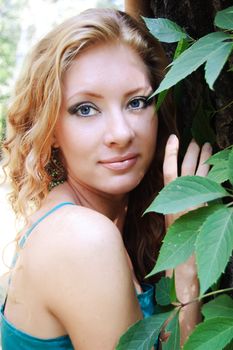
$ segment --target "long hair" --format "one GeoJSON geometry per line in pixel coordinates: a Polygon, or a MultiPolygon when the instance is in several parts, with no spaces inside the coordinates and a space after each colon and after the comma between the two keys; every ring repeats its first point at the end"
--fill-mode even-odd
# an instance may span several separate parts
{"type": "MultiPolygon", "coordinates": [[[[96,44],[120,42],[129,46],[140,56],[147,68],[150,81],[154,89],[158,86],[164,75],[167,63],[162,49],[159,43],[147,30],[144,25],[123,12],[111,9],[91,9],[67,20],[53,30],[36,45],[28,56],[15,87],[15,92],[8,112],[7,125],[7,136],[3,144],[4,154],[4,166],[9,176],[13,189],[10,199],[15,212],[26,217],[31,207],[39,208],[42,201],[48,193],[51,180],[51,175],[48,169],[52,159],[53,132],[59,115],[62,99],[62,86],[64,75],[72,63],[83,51],[96,44]]],[[[148,214],[142,217],[144,211],[163,186],[162,165],[165,143],[170,133],[176,131],[174,114],[171,108],[170,97],[168,97],[159,112],[158,146],[150,168],[139,186],[132,191],[129,198],[129,204],[123,237],[127,249],[133,262],[137,277],[141,281],[153,265],[164,231],[163,219],[157,214],[148,214]]]]}

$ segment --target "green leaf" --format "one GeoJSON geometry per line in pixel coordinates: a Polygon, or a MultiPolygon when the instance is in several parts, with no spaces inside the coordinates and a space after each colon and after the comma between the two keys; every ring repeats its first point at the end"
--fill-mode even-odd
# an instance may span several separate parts
{"type": "Polygon", "coordinates": [[[176,293],[175,277],[175,275],[174,270],[172,276],[171,280],[170,291],[170,295],[171,303],[178,302],[178,299],[176,293]]]}
{"type": "Polygon", "coordinates": [[[188,37],[184,30],[178,25],[170,20],[169,19],[161,18],[152,19],[150,18],[142,17],[146,24],[149,30],[159,41],[164,42],[170,43],[179,41],[184,38],[188,37]]]}
{"type": "MultiPolygon", "coordinates": [[[[174,54],[174,59],[175,59],[183,52],[189,47],[189,42],[186,38],[182,38],[178,43],[174,54]]],[[[156,106],[156,110],[158,111],[163,102],[166,97],[169,90],[165,90],[160,93],[159,93],[157,102],[156,106]]],[[[152,97],[156,95],[155,91],[150,97],[152,97]]]]}
{"type": "Polygon", "coordinates": [[[218,12],[217,13],[214,20],[214,24],[220,28],[225,29],[233,30],[233,6],[232,6],[218,12]]]}
{"type": "Polygon", "coordinates": [[[213,90],[213,85],[215,81],[219,75],[231,52],[233,48],[233,46],[232,42],[221,42],[218,47],[213,51],[212,55],[209,56],[205,66],[205,77],[206,81],[210,88],[211,89],[213,90]]]}
{"type": "Polygon", "coordinates": [[[233,299],[229,296],[225,294],[224,294],[217,297],[206,304],[202,307],[202,314],[204,315],[205,319],[209,319],[215,317],[221,316],[228,317],[233,317],[233,299]]]}
{"type": "Polygon", "coordinates": [[[183,176],[177,178],[162,189],[162,190],[149,207],[145,212],[155,211],[156,212],[165,214],[172,213],[176,213],[204,203],[215,199],[224,197],[229,195],[227,191],[220,185],[213,181],[204,177],[198,176],[183,176]]]}
{"type": "Polygon", "coordinates": [[[167,341],[162,343],[162,350],[180,350],[180,335],[179,318],[179,314],[178,311],[168,324],[166,328],[166,332],[171,333],[167,341]]]}
{"type": "Polygon", "coordinates": [[[149,275],[149,276],[162,271],[169,269],[174,268],[178,265],[184,262],[193,254],[195,247],[195,242],[198,235],[201,227],[208,216],[220,208],[220,205],[213,205],[199,208],[195,211],[191,211],[179,218],[169,227],[163,242],[156,264],[154,268],[149,275]]]}
{"type": "Polygon", "coordinates": [[[226,40],[231,39],[231,36],[225,33],[221,32],[215,32],[207,35],[201,38],[175,60],[171,63],[171,68],[168,72],[165,77],[156,91],[156,94],[164,90],[168,89],[186,77],[198,68],[207,61],[210,57],[214,56],[216,50],[218,52],[219,45],[226,40]]]}
{"type": "Polygon", "coordinates": [[[223,160],[224,161],[228,161],[229,155],[231,151],[231,149],[227,148],[229,149],[225,149],[221,151],[220,151],[217,153],[208,158],[209,159],[205,162],[208,164],[214,165],[219,164],[219,162],[223,160]]]}
{"type": "MultiPolygon", "coordinates": [[[[157,102],[156,105],[156,110],[158,113],[158,111],[166,97],[168,92],[168,90],[164,90],[166,91],[162,91],[158,96],[157,102]]],[[[155,95],[153,94],[151,97],[152,97],[155,95]]]]}
{"type": "Polygon", "coordinates": [[[198,325],[188,339],[183,348],[183,350],[220,350],[230,342],[233,337],[233,318],[219,317],[215,317],[217,318],[212,318],[198,325]]]}
{"type": "Polygon", "coordinates": [[[187,48],[188,50],[189,44],[189,40],[188,42],[187,38],[183,38],[178,42],[174,55],[174,59],[178,58],[187,48]]]}
{"type": "Polygon", "coordinates": [[[129,328],[127,332],[121,337],[119,342],[115,350],[150,350],[154,343],[156,343],[158,337],[161,329],[166,319],[168,319],[171,313],[172,312],[165,312],[167,313],[156,314],[152,316],[139,321],[129,328]]]}
{"type": "Polygon", "coordinates": [[[156,284],[155,293],[156,300],[157,304],[164,306],[172,304],[171,303],[171,298],[170,293],[171,295],[172,280],[168,277],[162,277],[158,283],[156,284]]]}
{"type": "Polygon", "coordinates": [[[233,150],[232,148],[229,155],[228,164],[228,175],[229,180],[233,186],[233,150]]]}
{"type": "Polygon", "coordinates": [[[207,176],[210,179],[218,183],[222,183],[228,180],[229,176],[228,161],[223,160],[221,161],[212,167],[207,176]]]}
{"type": "Polygon", "coordinates": [[[233,249],[233,209],[222,206],[223,207],[208,216],[201,229],[196,241],[196,259],[200,284],[200,291],[201,295],[216,281],[224,270],[233,249]]]}
{"type": "Polygon", "coordinates": [[[213,111],[206,106],[206,101],[201,100],[198,106],[194,116],[191,129],[193,138],[194,138],[199,145],[203,145],[205,142],[209,142],[214,145],[216,137],[215,133],[211,125],[211,120],[213,115],[213,111]]]}

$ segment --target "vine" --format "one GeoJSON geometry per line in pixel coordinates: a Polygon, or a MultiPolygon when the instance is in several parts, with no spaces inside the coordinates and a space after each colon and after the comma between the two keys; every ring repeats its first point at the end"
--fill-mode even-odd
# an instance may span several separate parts
{"type": "MultiPolygon", "coordinates": [[[[233,288],[217,289],[218,282],[225,269],[233,250],[233,146],[231,146],[210,157],[207,162],[212,166],[207,178],[196,176],[187,176],[179,177],[163,189],[146,212],[151,211],[164,214],[171,214],[197,207],[179,218],[170,226],[165,237],[155,266],[148,276],[169,269],[174,269],[194,254],[196,258],[197,272],[200,284],[200,296],[188,303],[199,301],[207,298],[215,297],[202,306],[203,321],[196,327],[184,345],[182,350],[222,350],[233,350],[233,300],[228,294],[233,288]]],[[[215,82],[233,50],[233,6],[217,13],[214,20],[214,25],[220,30],[207,34],[195,42],[180,26],[170,20],[161,18],[155,19],[143,18],[146,24],[152,34],[161,41],[169,43],[178,42],[173,62],[169,65],[170,69],[158,88],[152,96],[158,94],[157,109],[159,109],[169,89],[177,84],[204,64],[204,74],[208,87],[212,91],[215,82]]],[[[177,298],[175,291],[174,275],[171,279],[163,276],[156,286],[156,295],[157,307],[156,314],[146,319],[141,320],[134,325],[122,336],[116,349],[121,350],[150,350],[161,332],[169,333],[168,339],[162,341],[162,350],[180,350],[179,311],[188,304],[182,304],[177,298]]],[[[231,101],[219,111],[232,105],[231,101]]],[[[217,111],[211,111],[211,115],[217,111]]]]}

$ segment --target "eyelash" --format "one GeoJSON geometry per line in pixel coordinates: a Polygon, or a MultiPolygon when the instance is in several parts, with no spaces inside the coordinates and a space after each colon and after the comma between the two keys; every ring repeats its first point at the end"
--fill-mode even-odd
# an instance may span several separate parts
{"type": "Polygon", "coordinates": [[[141,96],[135,97],[130,100],[128,104],[128,107],[132,102],[136,101],[140,101],[143,102],[143,106],[141,107],[129,108],[133,110],[138,110],[145,109],[149,106],[154,102],[154,99],[153,98],[149,99],[150,94],[149,96],[141,96]]]}
{"type": "Polygon", "coordinates": [[[69,114],[74,115],[76,115],[80,117],[89,117],[101,112],[97,108],[91,104],[87,102],[85,102],[71,106],[68,110],[69,114]],[[93,109],[95,112],[91,114],[83,114],[79,113],[82,107],[88,107],[89,109],[93,109]]]}
{"type": "MultiPolygon", "coordinates": [[[[73,105],[68,109],[68,113],[71,115],[76,115],[83,118],[93,116],[99,113],[100,113],[99,109],[93,105],[88,102],[81,102],[83,103],[73,105]],[[89,113],[91,109],[95,112],[94,113],[88,114],[84,114],[80,113],[82,107],[89,108],[89,113]]],[[[140,96],[132,98],[128,103],[127,106],[129,109],[134,111],[145,109],[149,106],[154,102],[154,98],[149,98],[150,96],[151,95],[147,96],[140,96]],[[143,102],[143,106],[130,107],[130,103],[131,104],[136,101],[138,101],[143,102]]]]}

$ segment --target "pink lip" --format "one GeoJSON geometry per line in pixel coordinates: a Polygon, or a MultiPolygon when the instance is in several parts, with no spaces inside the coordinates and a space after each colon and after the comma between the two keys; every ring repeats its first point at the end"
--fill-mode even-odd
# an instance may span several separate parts
{"type": "Polygon", "coordinates": [[[126,170],[133,166],[137,161],[138,157],[138,155],[136,154],[127,154],[127,155],[119,157],[115,157],[107,159],[104,160],[99,162],[101,164],[105,167],[112,170],[126,170]]]}

